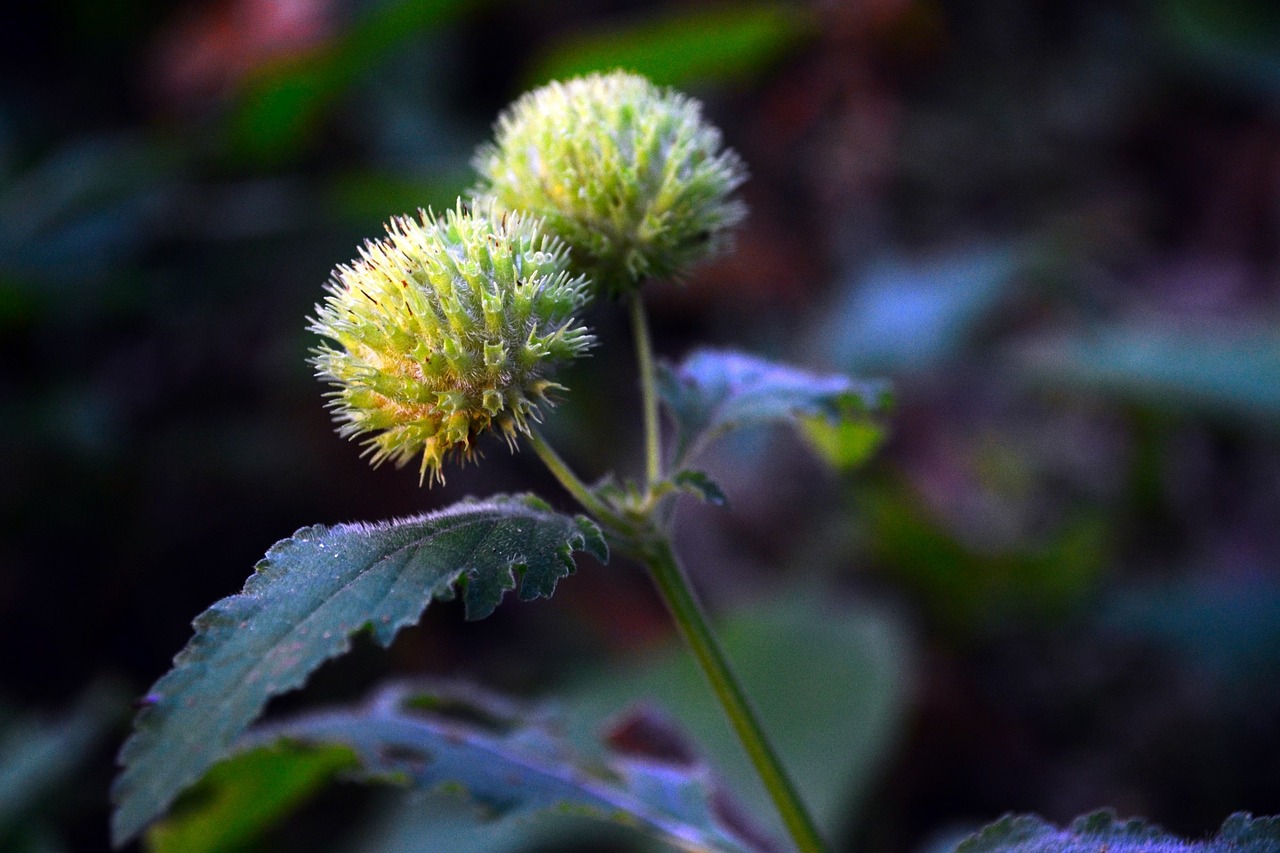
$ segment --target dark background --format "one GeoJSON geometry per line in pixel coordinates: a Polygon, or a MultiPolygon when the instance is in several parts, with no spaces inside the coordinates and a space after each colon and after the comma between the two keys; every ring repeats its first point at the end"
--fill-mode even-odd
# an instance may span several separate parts
{"type": "MultiPolygon", "coordinates": [[[[126,733],[126,697],[144,692],[190,635],[190,619],[236,589],[269,544],[305,524],[401,516],[499,490],[539,489],[568,506],[532,458],[491,442],[480,465],[448,472],[447,488],[421,489],[411,471],[370,470],[334,432],[308,365],[306,320],[330,271],[393,214],[448,205],[469,185],[468,159],[505,103],[547,78],[623,64],[696,95],[750,167],[749,216],[734,254],[649,291],[659,351],[675,358],[698,342],[743,346],[807,365],[893,379],[897,403],[881,453],[854,472],[832,472],[789,436],[756,436],[709,462],[730,493],[729,511],[691,511],[682,530],[700,584],[714,609],[816,578],[832,595],[886,606],[911,642],[910,695],[847,843],[868,850],[915,850],[951,827],[985,822],[1008,810],[1037,811],[1058,822],[1104,804],[1201,836],[1234,810],[1280,813],[1280,277],[1280,8],[1264,0],[719,3],[265,0],[182,3],[24,3],[0,24],[0,642],[9,732],[52,726],[77,703],[98,708],[95,736],[19,810],[0,813],[3,843],[27,851],[36,823],[53,850],[102,847],[113,750],[126,733]]],[[[505,609],[478,627],[446,605],[387,653],[364,648],[316,688],[345,695],[384,672],[460,673],[532,695],[569,668],[624,656],[668,631],[644,578],[622,565],[573,577],[554,602],[505,609]]],[[[615,304],[591,309],[603,346],[563,377],[572,390],[547,429],[588,477],[637,468],[636,399],[626,324],[615,304]]]]}

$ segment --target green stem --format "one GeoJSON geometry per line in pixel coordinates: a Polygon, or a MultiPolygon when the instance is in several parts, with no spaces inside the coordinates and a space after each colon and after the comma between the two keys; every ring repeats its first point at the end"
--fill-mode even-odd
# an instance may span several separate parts
{"type": "MultiPolygon", "coordinates": [[[[703,671],[784,822],[800,853],[825,853],[827,847],[779,759],[717,641],[677,559],[667,535],[654,527],[652,515],[645,521],[629,523],[582,482],[535,429],[528,432],[532,447],[560,483],[599,522],[622,536],[620,543],[645,563],[675,623],[703,671]]],[[[641,386],[646,452],[646,477],[651,490],[662,478],[662,467],[655,369],[650,334],[642,300],[637,292],[631,296],[631,315],[641,386]]]]}
{"type": "Polygon", "coordinates": [[[662,472],[658,405],[657,400],[655,370],[651,339],[644,305],[640,294],[636,292],[631,297],[631,315],[641,386],[644,430],[646,446],[646,469],[647,483],[651,486],[662,480],[662,472]]]}
{"type": "Polygon", "coordinates": [[[673,618],[706,676],[779,812],[800,853],[823,853],[826,847],[813,821],[762,728],[758,719],[719,645],[667,538],[659,536],[650,540],[644,551],[644,559],[673,618]]]}
{"type": "Polygon", "coordinates": [[[530,429],[527,436],[535,452],[564,488],[577,500],[579,504],[600,522],[617,524],[619,520],[616,514],[592,492],[561,458],[536,429],[530,429]]]}

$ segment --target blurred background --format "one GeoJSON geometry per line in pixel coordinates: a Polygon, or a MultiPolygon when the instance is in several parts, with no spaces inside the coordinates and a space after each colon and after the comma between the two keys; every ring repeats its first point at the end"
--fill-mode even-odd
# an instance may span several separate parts
{"type": "MultiPolygon", "coordinates": [[[[868,429],[813,448],[793,434],[745,433],[704,460],[731,506],[684,509],[679,542],[710,608],[726,618],[735,657],[840,850],[926,851],[1011,809],[1061,820],[1106,805],[1199,837],[1235,810],[1280,814],[1280,9],[1271,0],[874,0],[734,3],[463,0],[68,0],[11,7],[0,30],[0,524],[0,850],[104,850],[107,788],[130,708],[189,638],[191,618],[240,585],[269,545],[303,525],[410,515],[474,494],[535,489],[570,507],[532,457],[491,442],[480,465],[448,472],[447,488],[420,489],[412,472],[370,468],[334,432],[309,366],[306,320],[330,271],[391,215],[450,204],[470,184],[469,159],[503,106],[532,85],[596,68],[627,67],[694,94],[750,166],[749,216],[733,255],[649,291],[659,352],[675,359],[699,342],[737,346],[810,367],[892,379],[897,403],[883,434],[868,429]]],[[[702,684],[661,676],[669,626],[644,577],[620,560],[604,569],[588,561],[551,602],[509,603],[480,625],[443,604],[386,652],[364,643],[278,707],[356,695],[389,674],[461,675],[528,698],[560,692],[569,707],[617,711],[643,684],[678,710],[702,684]]],[[[553,441],[587,478],[638,471],[637,397],[627,328],[618,305],[600,304],[589,317],[603,344],[563,378],[572,390],[547,423],[553,441]]],[[[380,796],[348,786],[242,850],[417,850],[429,841],[380,796]]],[[[638,849],[633,838],[560,836],[544,850],[638,849]]]]}

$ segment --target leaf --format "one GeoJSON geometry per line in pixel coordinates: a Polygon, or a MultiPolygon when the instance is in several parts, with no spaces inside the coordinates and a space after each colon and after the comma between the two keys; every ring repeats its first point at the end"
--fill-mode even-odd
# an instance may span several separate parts
{"type": "Polygon", "coordinates": [[[1112,811],[1102,811],[1076,819],[1068,829],[1060,829],[1036,816],[1006,816],[960,843],[954,853],[1098,853],[1101,849],[1111,853],[1271,853],[1280,847],[1280,817],[1256,818],[1240,812],[1227,818],[1217,837],[1204,841],[1185,841],[1139,819],[1120,821],[1112,811]]]}
{"type": "Polygon", "coordinates": [[[174,814],[150,828],[146,836],[149,853],[216,853],[237,848],[311,796],[339,772],[356,766],[356,759],[350,750],[343,747],[304,749],[275,746],[266,746],[242,752],[214,767],[189,794],[194,806],[184,809],[180,800],[174,814]]]}
{"type": "Polygon", "coordinates": [[[1274,328],[1254,327],[1228,329],[1167,327],[1117,324],[1098,328],[1083,336],[1041,339],[1018,348],[1013,355],[1023,375],[1039,385],[1080,388],[1131,401],[1220,416],[1272,429],[1280,419],[1280,336],[1274,328]]]}
{"type": "Polygon", "coordinates": [[[595,31],[580,31],[556,41],[537,58],[527,80],[531,87],[555,79],[563,79],[595,71],[608,71],[621,67],[644,75],[659,85],[686,86],[703,80],[736,80],[764,66],[815,31],[813,18],[802,7],[774,2],[753,2],[690,10],[648,18],[631,25],[614,25],[595,31]]]}
{"type": "Polygon", "coordinates": [[[802,434],[815,452],[837,470],[846,471],[853,470],[868,461],[880,447],[886,436],[886,429],[870,417],[852,415],[834,423],[822,417],[803,418],[800,423],[802,434]]]}
{"type": "Polygon", "coordinates": [[[909,589],[923,602],[931,618],[958,633],[983,635],[1028,623],[1042,624],[1077,609],[1099,584],[1106,571],[1112,532],[1107,516],[1088,509],[1064,518],[1061,524],[1033,539],[984,548],[969,543],[939,521],[911,488],[888,481],[863,495],[858,508],[860,519],[867,527],[873,561],[898,584],[909,589]]]}
{"type": "Polygon", "coordinates": [[[65,316],[70,310],[105,302],[102,280],[145,249],[173,191],[172,177],[182,158],[178,151],[126,135],[97,135],[63,145],[0,186],[0,272],[20,294],[65,316]]]}
{"type": "Polygon", "coordinates": [[[383,3],[352,24],[336,39],[322,48],[285,61],[264,66],[248,77],[229,125],[231,143],[243,153],[270,163],[290,156],[313,131],[327,108],[364,73],[384,63],[404,42],[461,15],[469,4],[468,0],[395,0],[383,3]]]}
{"type": "Polygon", "coordinates": [[[55,719],[46,721],[24,716],[9,723],[0,733],[0,838],[22,820],[46,798],[83,772],[85,763],[90,760],[110,729],[121,719],[128,703],[116,684],[100,680],[89,687],[70,709],[55,719]]]}
{"type": "Polygon", "coordinates": [[[113,838],[117,846],[130,839],[221,757],[271,697],[300,686],[320,664],[349,650],[351,636],[367,626],[379,644],[388,645],[400,628],[416,623],[432,598],[452,599],[456,587],[463,595],[468,619],[487,617],[506,591],[518,586],[521,599],[550,596],[558,580],[573,571],[571,550],[582,550],[607,561],[607,547],[597,527],[585,518],[565,516],[527,495],[465,502],[435,513],[386,523],[308,527],[272,547],[240,593],[219,601],[194,621],[196,635],[175,659],[175,667],[153,686],[119,758],[124,769],[113,787],[113,838]]]}
{"type": "Polygon", "coordinates": [[[684,492],[694,495],[704,502],[717,506],[725,506],[728,502],[727,497],[719,485],[704,472],[696,470],[684,470],[676,474],[672,479],[672,484],[684,492]]]}
{"type": "Polygon", "coordinates": [[[442,167],[422,176],[407,176],[384,171],[354,170],[332,175],[326,183],[326,201],[332,213],[346,221],[362,225],[385,222],[388,211],[411,211],[420,208],[448,210],[474,179],[463,162],[456,168],[442,167]]]}
{"type": "Polygon", "coordinates": [[[658,376],[659,392],[678,428],[676,464],[694,456],[716,438],[734,429],[774,423],[796,423],[799,419],[820,416],[836,422],[854,413],[878,412],[889,404],[889,385],[882,381],[858,381],[842,375],[812,373],[738,352],[705,349],[693,352],[678,367],[660,363],[658,376]]]}
{"type": "MultiPolygon", "coordinates": [[[[910,690],[909,644],[904,626],[886,610],[835,608],[812,590],[733,612],[718,626],[722,644],[794,781],[819,823],[832,837],[854,825],[857,808],[880,776],[884,759],[890,754],[910,690]]],[[[595,734],[622,709],[639,701],[660,707],[677,719],[720,779],[731,780],[734,793],[757,821],[769,822],[778,838],[785,836],[775,809],[696,664],[676,641],[640,662],[610,665],[556,697],[559,705],[568,708],[566,733],[585,755],[601,746],[595,734]]],[[[595,849],[631,849],[635,842],[599,837],[608,825],[564,815],[479,824],[459,817],[455,799],[436,795],[423,802],[408,800],[384,812],[360,836],[359,853],[432,853],[443,850],[471,853],[517,853],[530,850],[595,849]]]]}
{"type": "Polygon", "coordinates": [[[834,302],[823,311],[823,320],[813,336],[816,354],[845,369],[899,372],[932,370],[954,359],[1008,298],[1017,275],[1027,266],[1028,253],[1011,244],[988,244],[968,249],[922,257],[882,256],[848,279],[834,302]]]}
{"type": "Polygon", "coordinates": [[[395,684],[379,690],[363,708],[314,713],[251,731],[241,745],[253,749],[266,745],[343,746],[359,757],[361,775],[372,781],[394,781],[422,791],[463,790],[492,817],[510,817],[544,812],[575,813],[619,821],[686,849],[757,851],[770,848],[752,840],[751,830],[743,828],[707,770],[669,725],[644,713],[630,716],[613,730],[604,765],[584,760],[556,730],[555,721],[518,703],[462,686],[395,684]]]}
{"type": "MultiPolygon", "coordinates": [[[[910,691],[910,644],[904,626],[888,611],[834,607],[816,590],[810,589],[734,612],[716,627],[722,646],[785,766],[821,828],[833,835],[850,827],[854,809],[878,778],[883,760],[889,755],[910,691]]],[[[572,712],[569,733],[594,731],[621,708],[639,701],[656,704],[679,720],[721,778],[732,780],[734,791],[751,813],[781,836],[784,832],[774,806],[697,664],[681,644],[673,642],[669,648],[635,664],[610,666],[559,697],[572,712]]]]}
{"type": "Polygon", "coordinates": [[[1280,583],[1265,572],[1219,575],[1204,567],[1197,573],[1173,579],[1150,580],[1111,590],[1098,607],[1099,622],[1109,633],[1150,644],[1171,656],[1180,671],[1193,671],[1210,685],[1217,698],[1255,702],[1259,684],[1272,682],[1274,673],[1280,670],[1280,583]]]}
{"type": "Polygon", "coordinates": [[[1204,0],[1163,0],[1155,9],[1165,30],[1183,55],[1198,62],[1213,76],[1232,84],[1245,93],[1269,99],[1280,89],[1280,15],[1275,4],[1266,0],[1240,0],[1227,4],[1204,0]]]}

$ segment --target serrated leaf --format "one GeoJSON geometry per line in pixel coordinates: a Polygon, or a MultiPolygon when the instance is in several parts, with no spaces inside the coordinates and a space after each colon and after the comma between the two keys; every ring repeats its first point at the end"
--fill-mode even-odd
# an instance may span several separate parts
{"type": "Polygon", "coordinates": [[[175,810],[176,814],[151,827],[146,836],[148,853],[214,853],[235,849],[305,800],[341,771],[356,766],[356,758],[348,748],[337,746],[308,749],[279,746],[265,746],[243,752],[215,766],[191,792],[199,806],[184,810],[181,801],[175,810]]]}
{"type": "Polygon", "coordinates": [[[130,839],[173,802],[174,797],[217,762],[273,696],[301,686],[318,665],[349,650],[352,635],[368,626],[375,640],[386,647],[401,628],[416,623],[432,598],[448,599],[461,586],[468,618],[487,617],[506,591],[517,587],[523,600],[550,595],[557,580],[573,572],[572,550],[587,551],[603,561],[609,556],[601,533],[591,521],[554,512],[543,502],[527,496],[464,502],[439,512],[385,523],[308,527],[272,547],[240,593],[219,601],[194,621],[196,634],[175,660],[175,667],[153,686],[120,755],[124,769],[113,786],[113,840],[119,845],[130,839]]]}
{"type": "MultiPolygon", "coordinates": [[[[855,825],[887,757],[892,754],[913,681],[906,628],[889,610],[833,607],[825,593],[811,588],[803,594],[777,597],[730,615],[717,628],[723,645],[784,763],[820,828],[833,838],[855,825]]],[[[625,707],[640,702],[657,706],[673,716],[697,745],[700,757],[713,767],[753,818],[780,839],[786,836],[773,804],[695,661],[677,641],[642,661],[614,662],[556,697],[557,705],[566,709],[566,734],[581,753],[591,754],[601,747],[595,735],[625,707]]],[[[350,853],[522,853],[532,850],[637,848],[634,840],[601,837],[611,826],[568,816],[542,817],[534,821],[514,821],[464,825],[456,798],[437,795],[424,802],[405,801],[381,813],[350,853]]]]}
{"type": "Polygon", "coordinates": [[[866,413],[882,410],[889,402],[889,385],[882,381],[856,380],[842,375],[813,373],[739,352],[706,349],[693,352],[679,366],[660,364],[658,378],[660,396],[679,428],[675,455],[677,464],[696,455],[711,441],[729,431],[749,426],[780,423],[794,424],[799,418],[820,416],[836,422],[853,412],[866,413]]]}
{"type": "Polygon", "coordinates": [[[1079,817],[1066,829],[1061,829],[1034,815],[1007,815],[959,844],[954,853],[1097,853],[1100,849],[1112,853],[1272,853],[1280,848],[1280,817],[1256,818],[1240,812],[1227,818],[1217,837],[1202,841],[1186,841],[1140,819],[1121,820],[1110,810],[1079,817]]]}
{"type": "Polygon", "coordinates": [[[339,745],[352,751],[360,759],[360,774],[374,781],[395,781],[421,791],[461,790],[490,815],[506,817],[544,812],[573,813],[622,822],[686,849],[736,851],[769,851],[735,815],[704,764],[686,752],[667,754],[653,744],[665,745],[674,737],[671,729],[645,715],[635,715],[641,734],[632,731],[611,743],[604,765],[582,759],[555,727],[555,721],[517,703],[460,686],[393,684],[380,690],[362,708],[309,714],[252,731],[241,744],[252,750],[268,744],[339,745]]]}
{"type": "Polygon", "coordinates": [[[673,484],[683,491],[695,495],[704,502],[717,506],[725,506],[728,502],[727,497],[719,485],[702,471],[692,470],[684,470],[675,475],[672,480],[673,484]]]}

